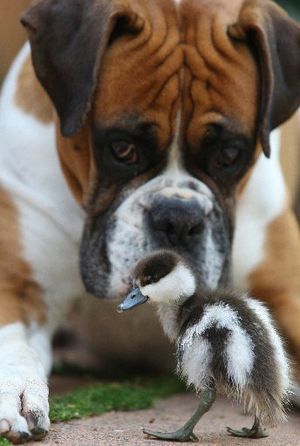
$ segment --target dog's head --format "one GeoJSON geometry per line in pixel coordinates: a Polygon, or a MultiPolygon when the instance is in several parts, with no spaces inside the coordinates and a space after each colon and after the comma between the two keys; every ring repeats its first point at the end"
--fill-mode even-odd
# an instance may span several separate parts
{"type": "Polygon", "coordinates": [[[143,254],[162,247],[173,248],[192,260],[200,275],[203,285],[212,288],[227,280],[234,220],[234,205],[236,197],[261,149],[269,156],[269,132],[295,112],[300,100],[300,28],[273,2],[256,0],[197,0],[70,0],[39,0],[24,14],[22,21],[28,31],[32,49],[32,59],[37,76],[49,95],[56,109],[61,131],[56,132],[62,169],[73,193],[86,211],[87,217],[81,248],[81,267],[84,283],[89,291],[100,296],[115,295],[126,292],[129,270],[143,254]]]}

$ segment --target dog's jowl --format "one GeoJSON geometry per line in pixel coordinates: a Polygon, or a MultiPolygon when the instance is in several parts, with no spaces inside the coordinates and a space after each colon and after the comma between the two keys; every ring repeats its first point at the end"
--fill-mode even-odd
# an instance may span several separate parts
{"type": "Polygon", "coordinates": [[[74,300],[86,291],[99,297],[121,297],[129,287],[129,271],[140,258],[155,249],[174,249],[197,268],[202,288],[214,289],[232,282],[267,303],[288,341],[291,352],[300,365],[300,285],[299,280],[300,262],[299,229],[291,211],[280,163],[279,150],[285,156],[284,142],[276,128],[291,117],[300,104],[300,27],[271,1],[139,0],[94,0],[79,2],[72,0],[40,0],[22,15],[22,22],[30,39],[16,59],[3,87],[0,105],[0,193],[1,207],[0,244],[2,248],[0,260],[0,432],[14,441],[44,436],[49,427],[47,377],[51,364],[50,340],[74,300]]]}

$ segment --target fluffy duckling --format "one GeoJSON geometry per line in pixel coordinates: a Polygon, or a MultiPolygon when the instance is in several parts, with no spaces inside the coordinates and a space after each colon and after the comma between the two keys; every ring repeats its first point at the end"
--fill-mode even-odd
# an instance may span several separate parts
{"type": "Polygon", "coordinates": [[[157,251],[141,260],[136,266],[133,272],[134,287],[119,307],[119,311],[126,311],[148,300],[156,304],[162,327],[169,338],[177,343],[177,373],[186,379],[187,385],[193,385],[200,397],[199,406],[188,422],[178,431],[169,433],[155,432],[144,429],[144,433],[160,439],[183,441],[196,440],[193,429],[203,414],[207,412],[215,400],[216,392],[220,392],[237,400],[243,404],[247,412],[255,416],[253,427],[240,430],[227,429],[230,434],[241,437],[259,438],[267,436],[265,429],[261,427],[261,422],[273,425],[285,418],[284,408],[287,398],[289,384],[289,370],[288,361],[282,343],[267,309],[259,302],[244,294],[225,291],[204,292],[197,287],[196,276],[191,267],[178,255],[171,251],[157,251]]]}

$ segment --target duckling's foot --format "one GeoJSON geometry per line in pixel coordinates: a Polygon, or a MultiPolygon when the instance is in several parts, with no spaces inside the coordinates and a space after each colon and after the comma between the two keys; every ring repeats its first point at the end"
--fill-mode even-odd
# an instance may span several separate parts
{"type": "Polygon", "coordinates": [[[236,430],[232,429],[229,427],[227,427],[227,432],[234,436],[240,437],[251,438],[257,439],[258,438],[268,437],[268,433],[265,428],[262,427],[258,418],[256,417],[253,425],[252,428],[242,428],[242,430],[236,430]]]}
{"type": "Polygon", "coordinates": [[[185,423],[183,427],[176,431],[168,433],[156,432],[147,429],[143,429],[144,433],[153,437],[163,440],[170,440],[183,442],[186,441],[198,441],[198,439],[193,432],[193,430],[196,425],[201,417],[209,410],[215,399],[216,393],[215,388],[208,388],[201,393],[200,397],[199,404],[196,410],[189,420],[185,423]]]}
{"type": "Polygon", "coordinates": [[[163,440],[169,440],[181,442],[193,441],[194,442],[198,441],[197,437],[194,433],[189,430],[186,430],[183,428],[173,432],[156,432],[151,430],[145,429],[143,429],[143,433],[155,438],[163,440]]]}

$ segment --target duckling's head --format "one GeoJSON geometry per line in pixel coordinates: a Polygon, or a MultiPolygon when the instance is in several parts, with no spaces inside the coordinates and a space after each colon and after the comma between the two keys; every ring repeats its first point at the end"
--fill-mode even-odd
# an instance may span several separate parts
{"type": "Polygon", "coordinates": [[[194,294],[196,287],[196,281],[192,270],[179,255],[172,251],[166,250],[160,250],[152,253],[139,261],[135,267],[132,275],[133,283],[133,289],[128,295],[119,307],[119,311],[124,311],[132,308],[149,300],[155,303],[168,303],[185,301],[194,294]]]}

